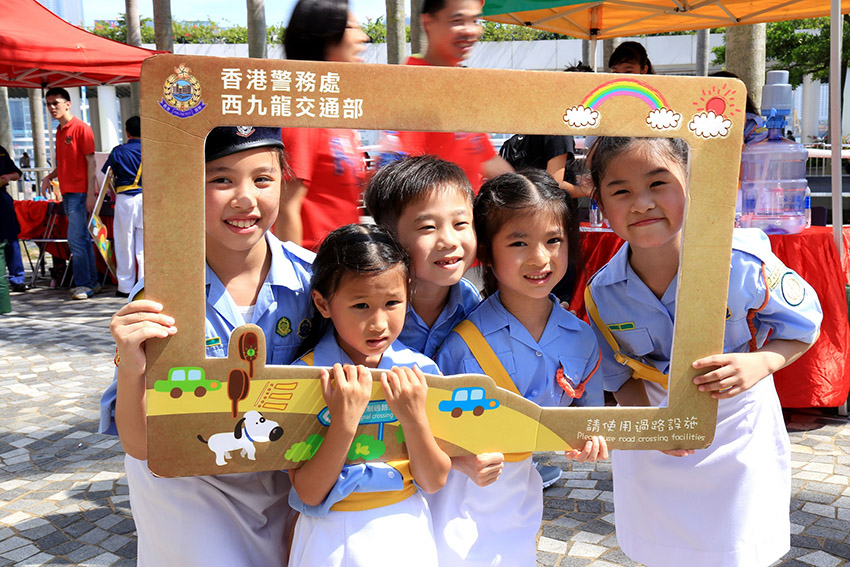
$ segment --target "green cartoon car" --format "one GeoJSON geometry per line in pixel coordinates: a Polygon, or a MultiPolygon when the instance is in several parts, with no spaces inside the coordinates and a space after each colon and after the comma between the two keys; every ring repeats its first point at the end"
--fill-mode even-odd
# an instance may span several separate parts
{"type": "Polygon", "coordinates": [[[154,390],[158,392],[169,392],[172,398],[180,398],[184,392],[193,392],[196,397],[203,397],[207,391],[214,391],[220,389],[223,384],[219,381],[206,379],[204,369],[197,367],[176,367],[170,369],[167,380],[157,380],[154,384],[154,390]]]}

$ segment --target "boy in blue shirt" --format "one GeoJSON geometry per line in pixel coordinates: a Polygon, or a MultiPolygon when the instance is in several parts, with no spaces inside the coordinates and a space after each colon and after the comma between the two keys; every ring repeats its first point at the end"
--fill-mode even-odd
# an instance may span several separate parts
{"type": "Polygon", "coordinates": [[[469,181],[460,167],[453,163],[431,156],[411,156],[381,168],[372,178],[364,196],[365,205],[375,222],[391,231],[411,256],[413,284],[412,295],[404,328],[399,338],[405,345],[433,359],[446,337],[480,302],[480,294],[473,284],[462,277],[475,258],[477,243],[474,230],[472,204],[474,195],[469,181]]]}

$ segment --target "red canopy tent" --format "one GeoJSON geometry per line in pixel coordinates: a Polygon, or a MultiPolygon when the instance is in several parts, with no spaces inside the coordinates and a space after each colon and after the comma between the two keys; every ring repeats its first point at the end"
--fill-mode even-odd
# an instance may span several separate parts
{"type": "Polygon", "coordinates": [[[67,87],[122,83],[138,81],[142,60],[159,52],[132,46],[97,36],[64,21],[34,0],[3,0],[3,15],[0,19],[0,86],[31,88],[67,87]]]}

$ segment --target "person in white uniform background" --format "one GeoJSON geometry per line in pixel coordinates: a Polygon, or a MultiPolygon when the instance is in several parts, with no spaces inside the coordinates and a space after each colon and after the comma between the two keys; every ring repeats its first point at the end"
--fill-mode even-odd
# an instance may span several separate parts
{"type": "MultiPolygon", "coordinates": [[[[542,406],[603,406],[602,382],[594,375],[600,363],[600,350],[591,328],[565,309],[551,292],[567,271],[570,255],[577,254],[579,240],[578,221],[568,204],[568,196],[548,173],[538,169],[500,175],[483,185],[473,208],[478,242],[478,258],[483,268],[486,300],[446,338],[436,357],[445,374],[487,374],[496,384],[542,406]]],[[[511,454],[491,453],[477,456],[453,458],[453,469],[445,488],[430,498],[441,567],[532,566],[536,560],[535,538],[543,516],[542,479],[532,462],[531,453],[511,454]]],[[[580,450],[570,449],[565,455],[583,462],[608,458],[605,438],[595,437],[580,450]]]]}
{"type": "MultiPolygon", "coordinates": [[[[717,431],[711,447],[696,451],[613,451],[613,470],[617,539],[624,553],[649,567],[758,567],[772,564],[789,550],[790,447],[771,373],[793,362],[817,339],[822,314],[816,294],[810,286],[772,254],[768,238],[758,229],[736,229],[734,234],[723,353],[696,360],[693,365],[706,373],[693,379],[699,390],[718,400],[717,431]]],[[[591,319],[603,351],[602,371],[606,390],[612,391],[620,405],[665,405],[672,340],[682,231],[687,195],[687,144],[681,139],[599,137],[589,155],[595,198],[614,232],[626,241],[615,257],[590,280],[587,312],[599,311],[591,319]],[[617,362],[613,356],[617,350],[634,361],[628,365],[617,362]]]]}
{"type": "MultiPolygon", "coordinates": [[[[164,338],[178,332],[175,320],[162,312],[162,304],[140,297],[141,281],[131,293],[133,300],[114,315],[110,327],[117,346],[116,376],[101,402],[101,431],[119,435],[126,454],[125,461],[132,511],[138,535],[138,566],[233,566],[264,567],[287,564],[288,548],[284,535],[291,511],[287,503],[290,485],[286,472],[273,471],[179,478],[155,478],[147,468],[145,405],[145,340],[155,337],[164,338]]],[[[251,322],[261,327],[267,340],[266,364],[290,364],[309,329],[309,284],[313,254],[291,243],[282,243],[268,231],[277,217],[281,183],[286,168],[279,128],[221,127],[212,130],[205,143],[206,173],[205,179],[206,307],[205,339],[207,356],[226,356],[230,334],[236,326],[251,322]]]]}
{"type": "Polygon", "coordinates": [[[144,277],[142,165],[141,156],[140,121],[139,116],[131,116],[125,123],[126,142],[113,148],[102,168],[104,174],[111,166],[114,180],[115,203],[113,231],[115,246],[116,276],[118,282],[116,296],[127,297],[137,281],[144,277]]]}
{"type": "Polygon", "coordinates": [[[299,513],[289,563],[301,567],[394,567],[398,565],[430,567],[438,564],[430,515],[422,492],[432,493],[443,487],[452,462],[438,446],[430,430],[424,407],[428,389],[423,372],[440,375],[435,362],[398,341],[404,323],[410,292],[409,255],[388,231],[375,225],[350,225],[333,230],[320,245],[315,261],[311,292],[316,311],[312,333],[301,349],[314,348],[299,359],[299,364],[332,366],[333,379],[325,368],[321,371],[322,393],[332,418],[316,450],[300,468],[289,470],[293,488],[289,502],[299,513]],[[381,384],[386,402],[400,429],[385,436],[355,435],[374,389],[369,368],[382,369],[381,384]],[[375,460],[386,452],[386,445],[404,442],[409,459],[382,463],[375,460]]]}

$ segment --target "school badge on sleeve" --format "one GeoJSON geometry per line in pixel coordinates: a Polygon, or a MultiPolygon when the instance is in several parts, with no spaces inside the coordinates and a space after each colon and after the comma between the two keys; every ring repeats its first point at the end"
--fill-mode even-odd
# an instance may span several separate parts
{"type": "Polygon", "coordinates": [[[795,307],[801,304],[805,296],[805,288],[801,280],[794,272],[788,271],[781,277],[781,292],[784,299],[790,306],[795,307]]]}

